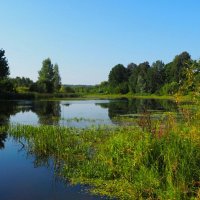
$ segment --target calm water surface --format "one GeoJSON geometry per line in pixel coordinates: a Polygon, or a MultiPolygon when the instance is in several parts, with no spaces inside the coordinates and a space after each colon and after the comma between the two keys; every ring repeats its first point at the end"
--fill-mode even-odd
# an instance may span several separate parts
{"type": "MultiPolygon", "coordinates": [[[[115,119],[115,117],[120,116],[141,113],[147,110],[156,110],[156,112],[175,111],[177,110],[176,104],[170,101],[164,100],[148,100],[134,99],[130,100],[124,99],[119,100],[97,100],[63,101],[0,101],[0,124],[18,123],[25,124],[30,124],[34,125],[43,124],[80,127],[87,127],[93,125],[114,125],[118,124],[115,119]]],[[[32,154],[28,153],[21,143],[15,141],[5,133],[0,135],[0,200],[9,200],[13,199],[18,200],[31,200],[40,199],[44,200],[81,199],[102,199],[102,197],[94,196],[90,195],[87,191],[87,186],[72,186],[68,183],[55,175],[55,168],[53,164],[53,161],[39,160],[32,154]]]]}

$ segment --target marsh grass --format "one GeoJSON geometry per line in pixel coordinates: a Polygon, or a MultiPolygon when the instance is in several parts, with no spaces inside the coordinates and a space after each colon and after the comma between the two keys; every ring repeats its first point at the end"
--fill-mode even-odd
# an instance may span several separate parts
{"type": "Polygon", "coordinates": [[[83,95],[83,98],[88,99],[115,99],[126,98],[143,99],[168,99],[173,100],[174,98],[173,96],[165,95],[167,96],[161,95],[163,96],[152,94],[134,94],[130,93],[124,94],[102,94],[96,93],[98,94],[87,94],[83,95]]]}
{"type": "Polygon", "coordinates": [[[99,119],[87,118],[81,117],[67,118],[62,118],[64,117],[60,118],[60,120],[68,122],[88,122],[96,124],[94,123],[98,122],[102,122],[106,121],[103,119],[99,119]]]}
{"type": "Polygon", "coordinates": [[[159,121],[149,124],[147,115],[143,122],[143,125],[137,126],[113,127],[106,126],[81,129],[79,128],[72,128],[52,126],[11,125],[7,131],[15,140],[19,141],[23,140],[29,153],[34,154],[36,158],[43,158],[46,162],[49,158],[54,160],[58,175],[70,180],[72,184],[81,183],[93,186],[91,192],[121,199],[198,199],[200,191],[200,145],[199,134],[200,126],[197,122],[199,118],[199,114],[190,116],[188,111],[184,114],[187,115],[185,121],[178,123],[173,115],[169,113],[167,118],[163,121],[159,121]]]}
{"type": "MultiPolygon", "coordinates": [[[[166,112],[162,117],[151,117],[150,112],[143,113],[137,118],[129,118],[123,117],[119,119],[122,121],[134,120],[134,126],[102,126],[86,128],[79,128],[52,126],[11,125],[8,127],[0,127],[0,132],[6,132],[17,141],[23,142],[28,154],[34,155],[37,164],[44,163],[48,165],[49,160],[54,160],[55,171],[57,175],[71,181],[72,185],[78,183],[91,185],[91,192],[98,194],[121,199],[151,199],[166,200],[171,199],[182,200],[189,199],[196,200],[200,199],[200,111],[198,102],[192,106],[188,105],[179,105],[179,114],[182,116],[180,121],[175,113],[166,112]]],[[[76,118],[76,122],[87,120],[76,118]]]]}

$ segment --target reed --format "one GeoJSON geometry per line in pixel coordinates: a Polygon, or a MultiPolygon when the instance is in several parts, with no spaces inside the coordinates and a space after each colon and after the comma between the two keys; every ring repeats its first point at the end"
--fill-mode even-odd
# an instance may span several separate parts
{"type": "Polygon", "coordinates": [[[140,126],[132,126],[112,127],[108,126],[88,128],[84,129],[53,126],[10,125],[8,132],[15,140],[24,140],[28,153],[34,153],[36,158],[53,159],[57,170],[57,174],[69,180],[74,184],[78,183],[89,184],[92,186],[91,192],[121,199],[198,199],[200,191],[200,145],[199,134],[200,126],[197,122],[199,118],[199,113],[191,118],[190,114],[182,109],[186,116],[182,122],[177,122],[173,115],[169,114],[162,124],[158,123],[156,127],[148,125],[146,129],[140,126]]]}

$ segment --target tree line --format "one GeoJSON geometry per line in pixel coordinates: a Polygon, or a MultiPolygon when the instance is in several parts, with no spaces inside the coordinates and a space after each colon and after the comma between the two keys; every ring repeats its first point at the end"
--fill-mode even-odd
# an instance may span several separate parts
{"type": "Polygon", "coordinates": [[[29,92],[50,93],[55,93],[60,91],[61,87],[61,78],[59,72],[59,67],[57,63],[53,65],[50,58],[45,59],[42,63],[42,67],[38,73],[38,80],[35,82],[33,81],[29,78],[21,77],[11,78],[9,77],[10,73],[7,57],[6,59],[5,54],[5,50],[1,49],[0,50],[0,92],[29,92]]]}
{"type": "Polygon", "coordinates": [[[136,94],[156,94],[163,95],[167,94],[171,95],[176,93],[188,80],[190,71],[192,74],[192,80],[188,84],[187,91],[193,91],[196,86],[200,83],[200,61],[192,59],[189,53],[185,51],[178,55],[176,55],[172,61],[166,64],[160,60],[155,61],[151,65],[146,61],[139,64],[131,63],[126,67],[122,64],[117,64],[110,70],[107,81],[104,81],[95,86],[88,86],[70,87],[62,84],[58,64],[53,64],[50,58],[45,59],[42,63],[42,67],[38,73],[38,80],[35,82],[28,78],[23,77],[9,78],[10,72],[8,62],[5,56],[5,52],[2,48],[0,51],[0,92],[27,92],[50,93],[93,93],[116,94],[125,94],[129,93],[136,94]]]}
{"type": "Polygon", "coordinates": [[[200,61],[192,60],[190,54],[187,52],[183,52],[180,54],[175,56],[173,60],[166,64],[160,60],[155,61],[151,66],[147,61],[139,64],[131,63],[126,67],[124,65],[120,64],[115,65],[111,70],[108,76],[108,81],[105,81],[98,85],[93,89],[101,93],[113,93],[117,94],[119,93],[123,94],[130,93],[144,94],[146,93],[151,94],[155,94],[154,93],[163,95],[166,94],[173,94],[177,92],[181,88],[185,82],[187,78],[187,74],[190,70],[189,69],[193,68],[192,71],[195,77],[191,86],[190,89],[194,88],[194,85],[200,83],[200,61]]]}

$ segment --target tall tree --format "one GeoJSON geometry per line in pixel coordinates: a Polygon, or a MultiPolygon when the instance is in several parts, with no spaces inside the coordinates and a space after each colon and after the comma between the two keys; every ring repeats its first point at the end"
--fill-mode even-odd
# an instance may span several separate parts
{"type": "Polygon", "coordinates": [[[8,77],[10,73],[9,70],[8,62],[5,56],[5,50],[1,49],[0,50],[0,77],[1,79],[6,78],[8,77]]]}
{"type": "Polygon", "coordinates": [[[110,92],[115,93],[120,93],[124,94],[129,92],[128,83],[128,75],[127,70],[123,65],[119,64],[115,66],[111,69],[111,70],[109,74],[109,78],[110,92]]]}
{"type": "Polygon", "coordinates": [[[53,70],[53,82],[54,92],[58,92],[60,90],[61,86],[61,78],[59,72],[58,64],[55,64],[53,70]]]}
{"type": "Polygon", "coordinates": [[[136,89],[138,76],[138,71],[139,73],[138,66],[136,65],[133,66],[132,64],[131,70],[131,74],[129,78],[129,84],[130,90],[132,93],[136,93],[136,89]]]}
{"type": "Polygon", "coordinates": [[[148,76],[147,80],[148,82],[148,92],[150,93],[154,93],[160,89],[163,85],[165,80],[164,72],[164,68],[165,66],[163,62],[159,60],[158,60],[152,64],[151,68],[149,68],[148,72],[148,76]]]}
{"type": "Polygon", "coordinates": [[[132,73],[135,69],[136,67],[137,69],[137,65],[134,63],[129,63],[131,64],[128,64],[127,69],[127,73],[128,79],[132,74],[132,73]]]}
{"type": "Polygon", "coordinates": [[[29,78],[23,77],[19,77],[17,76],[16,78],[12,78],[10,79],[16,88],[17,87],[30,87],[33,83],[33,81],[29,78]]]}
{"type": "Polygon", "coordinates": [[[121,64],[117,64],[119,65],[114,66],[111,70],[109,74],[109,84],[114,87],[120,84],[121,83],[126,82],[127,80],[127,71],[125,67],[121,64]]]}
{"type": "Polygon", "coordinates": [[[39,71],[38,84],[40,89],[38,89],[42,92],[46,92],[50,93],[53,92],[53,76],[54,78],[53,64],[51,62],[50,58],[48,58],[43,61],[41,70],[39,71]]]}
{"type": "Polygon", "coordinates": [[[138,76],[136,90],[137,93],[143,93],[148,92],[148,71],[150,67],[149,63],[147,62],[145,62],[138,65],[138,76]]]}
{"type": "Polygon", "coordinates": [[[184,72],[185,70],[191,62],[191,57],[189,53],[187,52],[182,52],[182,53],[176,56],[175,57],[173,61],[166,66],[166,72],[168,79],[169,83],[170,82],[174,81],[178,83],[183,80],[184,80],[185,77],[184,72]]]}
{"type": "Polygon", "coordinates": [[[0,50],[0,92],[13,92],[14,90],[13,84],[12,83],[8,77],[10,73],[9,71],[9,67],[8,62],[5,56],[5,50],[1,49],[0,50]]]}

